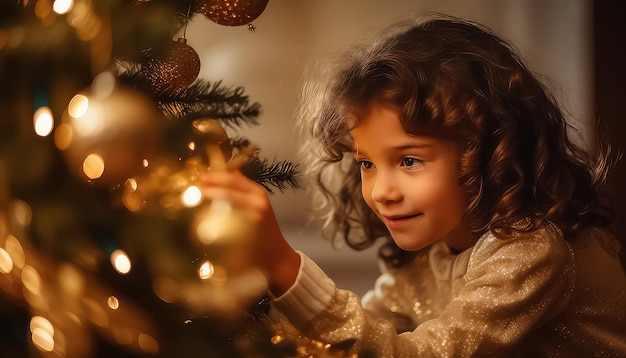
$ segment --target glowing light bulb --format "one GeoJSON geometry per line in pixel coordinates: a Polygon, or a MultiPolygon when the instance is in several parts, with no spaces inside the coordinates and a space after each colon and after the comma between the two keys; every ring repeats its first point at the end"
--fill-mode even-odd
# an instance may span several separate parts
{"type": "Polygon", "coordinates": [[[30,323],[30,332],[31,330],[33,344],[40,350],[49,352],[54,349],[54,328],[51,322],[47,319],[41,316],[32,316],[30,323]]]}
{"type": "Polygon", "coordinates": [[[35,111],[33,117],[33,121],[35,132],[38,135],[42,137],[48,136],[51,133],[54,126],[54,121],[51,109],[46,106],[42,106],[35,111]]]}
{"type": "Polygon", "coordinates": [[[196,186],[190,186],[183,192],[182,197],[182,201],[184,205],[188,207],[192,207],[196,206],[201,202],[202,198],[202,194],[200,189],[196,186]]]}
{"type": "Polygon", "coordinates": [[[0,249],[0,272],[6,273],[10,273],[12,271],[13,267],[13,261],[11,257],[7,251],[1,248],[0,249]]]}
{"type": "Polygon", "coordinates": [[[113,266],[118,273],[122,274],[126,274],[130,271],[132,266],[130,259],[126,253],[122,250],[117,249],[113,252],[110,257],[113,266]]]}
{"type": "Polygon", "coordinates": [[[83,171],[86,176],[90,179],[95,179],[99,178],[103,175],[105,168],[105,164],[103,158],[97,154],[93,153],[89,155],[85,159],[83,163],[83,171]]]}
{"type": "Polygon", "coordinates": [[[73,6],[73,0],[55,0],[53,6],[53,11],[61,15],[65,14],[69,12],[73,6]]]}
{"type": "Polygon", "coordinates": [[[69,115],[75,118],[80,118],[86,113],[89,106],[89,100],[85,95],[78,94],[73,97],[70,101],[68,107],[68,111],[69,115]]]}
{"type": "Polygon", "coordinates": [[[213,264],[209,261],[205,261],[199,266],[198,271],[198,277],[203,280],[211,278],[214,275],[215,271],[213,264]]]}
{"type": "Polygon", "coordinates": [[[110,296],[107,300],[107,304],[111,309],[116,310],[119,308],[119,300],[114,296],[110,296]]]}

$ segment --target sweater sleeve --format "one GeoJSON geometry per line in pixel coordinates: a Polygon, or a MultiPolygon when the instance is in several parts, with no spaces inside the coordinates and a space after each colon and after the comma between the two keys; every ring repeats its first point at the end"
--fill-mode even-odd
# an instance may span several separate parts
{"type": "Polygon", "coordinates": [[[418,356],[481,356],[491,354],[501,355],[511,351],[535,328],[545,323],[565,307],[573,289],[574,265],[572,252],[559,231],[551,225],[546,225],[531,233],[519,233],[507,239],[499,239],[488,233],[479,240],[472,252],[465,277],[466,284],[442,311],[439,316],[421,324],[412,331],[398,334],[394,326],[388,321],[373,317],[362,308],[360,298],[352,292],[338,289],[316,264],[304,255],[297,283],[274,303],[301,333],[311,338],[347,349],[352,352],[369,353],[375,356],[411,357],[418,356]]]}

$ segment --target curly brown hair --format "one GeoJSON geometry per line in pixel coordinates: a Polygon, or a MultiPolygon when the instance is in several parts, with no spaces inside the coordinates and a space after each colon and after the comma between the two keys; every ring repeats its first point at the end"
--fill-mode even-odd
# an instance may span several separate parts
{"type": "Polygon", "coordinates": [[[606,150],[586,151],[567,136],[576,132],[567,122],[556,100],[522,61],[512,46],[481,25],[454,17],[438,16],[425,22],[396,24],[376,41],[347,54],[333,72],[323,74],[325,85],[318,87],[312,81],[305,89],[303,101],[309,106],[304,109],[302,126],[309,138],[302,150],[308,159],[308,171],[315,173],[317,196],[327,224],[354,249],[370,247],[378,238],[385,237],[389,242],[381,248],[380,255],[391,265],[400,265],[413,255],[396,248],[384,226],[366,205],[361,195],[359,170],[349,155],[352,147],[348,123],[358,123],[362,115],[361,111],[374,101],[400,108],[400,119],[407,133],[439,136],[457,141],[463,148],[458,167],[459,183],[471,197],[462,224],[478,236],[488,230],[504,235],[512,230],[512,224],[524,218],[533,217],[534,224],[524,230],[531,230],[544,219],[556,223],[566,235],[590,226],[606,226],[613,220],[612,210],[599,202],[599,192],[607,171],[606,150]]]}

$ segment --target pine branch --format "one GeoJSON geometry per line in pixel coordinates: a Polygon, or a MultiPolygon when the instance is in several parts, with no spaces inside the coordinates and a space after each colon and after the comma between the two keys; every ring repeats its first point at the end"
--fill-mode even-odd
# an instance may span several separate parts
{"type": "Polygon", "coordinates": [[[199,79],[187,89],[178,94],[165,94],[159,98],[159,102],[162,108],[174,117],[192,120],[206,117],[218,120],[228,127],[240,126],[244,123],[250,125],[258,125],[256,118],[260,115],[261,107],[259,103],[250,103],[247,95],[244,95],[244,89],[241,87],[230,88],[222,85],[221,81],[212,83],[205,80],[199,79]]]}
{"type": "Polygon", "coordinates": [[[161,93],[156,93],[150,84],[142,74],[140,64],[117,59],[117,75],[119,80],[127,85],[145,93],[155,100],[159,109],[169,118],[191,120],[202,118],[210,118],[220,121],[227,127],[238,127],[243,124],[252,125],[259,125],[257,119],[261,111],[261,106],[258,102],[250,103],[249,98],[242,87],[225,87],[220,80],[212,83],[205,80],[199,79],[186,90],[161,93]]]}
{"type": "Polygon", "coordinates": [[[276,162],[275,160],[270,164],[268,160],[255,157],[248,163],[241,168],[242,173],[248,177],[261,185],[267,190],[269,194],[274,194],[270,186],[277,188],[281,192],[290,187],[293,189],[299,189],[300,186],[297,180],[298,171],[297,170],[298,164],[288,161],[282,161],[276,162]]]}

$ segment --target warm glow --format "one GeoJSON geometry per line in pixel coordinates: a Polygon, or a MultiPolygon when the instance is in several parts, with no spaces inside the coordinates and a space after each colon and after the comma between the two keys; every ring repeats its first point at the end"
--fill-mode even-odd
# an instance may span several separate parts
{"type": "Polygon", "coordinates": [[[101,19],[97,16],[92,13],[88,13],[83,16],[78,17],[78,19],[75,18],[72,22],[72,26],[76,27],[76,34],[79,39],[83,41],[91,41],[101,32],[103,27],[103,23],[101,19]]]}
{"type": "Polygon", "coordinates": [[[106,313],[103,308],[99,303],[88,297],[84,297],[83,300],[83,304],[85,308],[86,312],[86,317],[94,324],[101,327],[105,327],[109,325],[109,317],[106,313]]]}
{"type": "Polygon", "coordinates": [[[58,14],[62,15],[68,13],[71,9],[73,5],[73,0],[55,0],[53,6],[53,10],[58,14]]]}
{"type": "Polygon", "coordinates": [[[36,328],[32,333],[32,341],[35,347],[42,351],[51,352],[54,348],[54,340],[53,336],[46,331],[40,328],[36,328]]]}
{"type": "Polygon", "coordinates": [[[23,249],[19,241],[16,237],[12,235],[8,235],[6,239],[5,246],[6,251],[9,255],[13,262],[13,264],[16,268],[21,269],[25,266],[25,254],[23,249]]]}
{"type": "Polygon", "coordinates": [[[38,135],[43,137],[47,136],[51,133],[54,126],[54,121],[51,109],[46,106],[42,106],[35,111],[33,117],[33,121],[35,132],[38,135]]]}
{"type": "Polygon", "coordinates": [[[193,142],[191,142],[188,144],[188,148],[193,151],[194,149],[195,151],[195,142],[191,141],[193,142]]]}
{"type": "Polygon", "coordinates": [[[110,296],[107,300],[107,304],[111,309],[116,310],[119,308],[119,300],[114,296],[110,296]]]}
{"type": "Polygon", "coordinates": [[[73,131],[70,125],[66,123],[62,123],[56,129],[54,138],[55,146],[60,150],[66,150],[70,145],[72,141],[73,135],[73,131]]]}
{"type": "Polygon", "coordinates": [[[198,277],[203,280],[211,278],[215,272],[213,264],[209,261],[206,261],[202,263],[198,269],[198,277]]]}
{"type": "Polygon", "coordinates": [[[129,210],[135,212],[140,210],[145,206],[145,201],[140,195],[133,191],[125,191],[122,197],[122,201],[125,207],[129,210]]]}
{"type": "Polygon", "coordinates": [[[53,350],[55,345],[54,338],[54,328],[51,322],[47,319],[41,316],[32,316],[30,323],[30,330],[32,334],[32,340],[35,346],[40,350],[49,352],[53,350]]]}
{"type": "Polygon", "coordinates": [[[128,345],[132,343],[133,339],[133,333],[130,327],[120,326],[117,325],[110,328],[113,330],[111,332],[114,338],[119,345],[128,345]]]}
{"type": "Polygon", "coordinates": [[[172,279],[168,277],[161,277],[154,280],[153,284],[153,288],[156,295],[162,300],[167,303],[174,303],[180,298],[181,290],[177,282],[172,279]]]}
{"type": "Polygon", "coordinates": [[[146,168],[149,166],[149,161],[147,159],[143,159],[142,162],[143,167],[146,168]]]}
{"type": "Polygon", "coordinates": [[[215,286],[223,286],[227,283],[228,277],[227,270],[223,267],[214,265],[214,273],[212,277],[211,278],[211,283],[215,286]]]}
{"type": "Polygon", "coordinates": [[[54,334],[54,329],[51,322],[47,319],[41,316],[34,316],[31,318],[30,325],[30,329],[31,333],[35,331],[37,329],[41,329],[48,333],[51,336],[55,335],[54,334]]]}
{"type": "Polygon", "coordinates": [[[90,179],[95,179],[99,178],[103,175],[105,167],[104,161],[102,157],[98,154],[92,153],[84,160],[83,165],[83,171],[86,176],[90,179]]]}
{"type": "Polygon", "coordinates": [[[39,274],[32,266],[27,265],[22,269],[21,279],[25,289],[26,289],[35,295],[40,295],[41,291],[41,278],[39,274]]]}
{"type": "Polygon", "coordinates": [[[138,187],[138,185],[136,179],[132,178],[128,178],[126,182],[127,186],[133,191],[136,191],[138,187]]]}
{"type": "Polygon", "coordinates": [[[118,273],[123,274],[127,274],[131,269],[131,263],[130,259],[126,253],[122,250],[117,249],[113,252],[110,257],[112,265],[118,273]]]}
{"type": "Polygon", "coordinates": [[[95,101],[81,94],[78,94],[72,98],[68,106],[68,113],[72,118],[72,124],[75,131],[75,135],[80,136],[91,136],[98,135],[104,125],[103,120],[106,116],[104,114],[105,109],[102,108],[101,101],[95,101]]]}
{"type": "Polygon", "coordinates": [[[102,98],[104,99],[112,94],[114,89],[115,89],[116,83],[115,75],[112,72],[106,71],[97,75],[92,82],[92,90],[95,97],[102,98]]]}
{"type": "Polygon", "coordinates": [[[85,95],[78,94],[73,97],[70,101],[68,107],[68,111],[69,115],[75,118],[80,118],[86,113],[89,106],[89,100],[85,95]]]}
{"type": "Polygon", "coordinates": [[[37,1],[35,5],[34,11],[36,16],[41,19],[44,20],[49,19],[49,15],[53,14],[52,13],[50,3],[47,1],[37,1]]]}
{"type": "Polygon", "coordinates": [[[197,186],[190,186],[183,192],[182,197],[182,201],[184,205],[188,207],[192,207],[196,206],[201,202],[202,198],[202,194],[200,190],[197,186]]]}
{"type": "Polygon", "coordinates": [[[77,268],[70,264],[62,264],[59,268],[58,272],[59,280],[59,285],[63,290],[65,296],[78,297],[83,295],[84,288],[85,282],[84,278],[82,274],[77,268]]]}
{"type": "Polygon", "coordinates": [[[21,200],[15,200],[12,204],[12,209],[13,217],[20,225],[24,226],[28,226],[32,219],[32,211],[29,205],[25,202],[21,200]]]}
{"type": "Polygon", "coordinates": [[[143,333],[141,333],[138,338],[138,345],[141,350],[146,353],[151,354],[155,354],[159,352],[159,347],[158,343],[155,338],[147,334],[143,333]]]}
{"type": "Polygon", "coordinates": [[[221,236],[231,217],[232,207],[228,202],[217,200],[212,202],[207,213],[203,214],[196,228],[197,237],[201,243],[208,244],[212,243],[215,241],[221,236]]]}
{"type": "Polygon", "coordinates": [[[13,267],[13,261],[11,257],[7,251],[1,248],[0,249],[0,272],[5,273],[9,273],[12,271],[13,267]]]}

